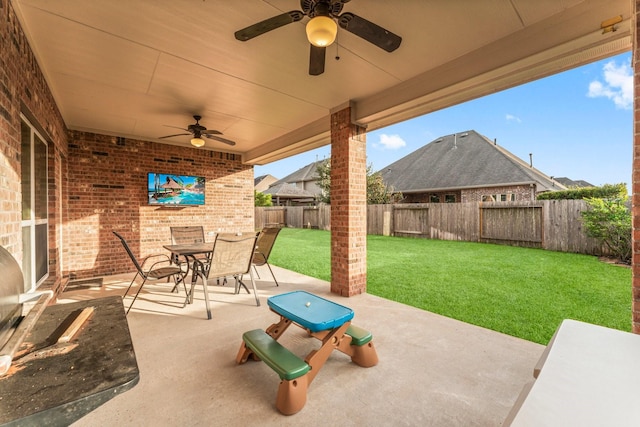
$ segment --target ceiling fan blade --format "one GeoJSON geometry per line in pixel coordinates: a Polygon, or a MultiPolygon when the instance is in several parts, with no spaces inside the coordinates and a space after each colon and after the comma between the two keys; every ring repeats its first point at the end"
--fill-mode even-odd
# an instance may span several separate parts
{"type": "Polygon", "coordinates": [[[202,135],[208,136],[209,135],[222,135],[222,132],[221,132],[217,130],[207,130],[202,132],[202,135]]]}
{"type": "Polygon", "coordinates": [[[359,16],[347,12],[340,15],[338,22],[339,26],[344,29],[366,40],[384,50],[388,52],[392,52],[400,46],[402,39],[401,37],[359,16]]]}
{"type": "Polygon", "coordinates": [[[314,45],[310,44],[310,55],[309,70],[309,74],[314,76],[322,74],[324,72],[325,64],[325,55],[326,47],[318,47],[314,45]]]}
{"type": "Polygon", "coordinates": [[[177,129],[184,130],[182,131],[186,131],[188,132],[189,130],[182,127],[173,126],[169,125],[163,125],[163,126],[177,129]]]}
{"type": "Polygon", "coordinates": [[[174,137],[179,136],[191,135],[191,133],[181,133],[179,134],[169,135],[160,137],[157,139],[162,139],[174,137]]]}
{"type": "Polygon", "coordinates": [[[206,134],[204,134],[204,136],[210,139],[211,139],[233,146],[237,144],[233,141],[214,135],[206,134]]]}
{"type": "Polygon", "coordinates": [[[255,37],[283,26],[300,20],[302,19],[304,15],[302,11],[290,11],[273,17],[257,23],[235,32],[235,39],[242,41],[246,41],[255,37]]]}

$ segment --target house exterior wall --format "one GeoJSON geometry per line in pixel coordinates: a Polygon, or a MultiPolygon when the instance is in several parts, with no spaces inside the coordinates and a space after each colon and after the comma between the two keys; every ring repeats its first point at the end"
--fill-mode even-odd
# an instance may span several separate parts
{"type": "Polygon", "coordinates": [[[48,142],[48,156],[49,278],[41,288],[49,288],[59,292],[70,278],[80,278],[132,271],[133,266],[111,230],[120,231],[130,242],[137,255],[142,256],[163,251],[162,245],[170,242],[169,225],[202,224],[207,232],[222,231],[254,231],[253,167],[242,165],[240,156],[236,155],[67,130],[57,105],[29,45],[9,0],[0,0],[0,243],[21,263],[23,250],[21,232],[22,203],[21,176],[21,114],[25,115],[48,142]],[[165,208],[147,205],[146,195],[147,172],[172,173],[206,177],[206,207],[165,208]]]}
{"type": "Polygon", "coordinates": [[[255,191],[262,192],[263,192],[269,188],[271,184],[279,180],[271,175],[267,175],[254,187],[255,191]]]}
{"type": "Polygon", "coordinates": [[[12,5],[8,0],[0,0],[0,244],[4,247],[21,263],[23,250],[21,231],[22,206],[21,175],[21,113],[25,115],[40,132],[47,142],[48,148],[48,165],[49,227],[48,232],[50,277],[42,287],[56,290],[61,285],[61,247],[63,239],[63,219],[60,213],[60,206],[64,204],[67,149],[67,133],[62,117],[17,18],[12,5]]]}
{"type": "Polygon", "coordinates": [[[501,201],[495,199],[495,196],[506,196],[507,201],[531,201],[535,200],[535,188],[528,185],[519,185],[517,186],[489,187],[457,190],[402,194],[404,197],[401,203],[437,203],[433,197],[436,197],[439,203],[446,203],[453,199],[457,203],[491,201],[501,201]],[[494,200],[485,200],[492,196],[494,200]]]}
{"type": "Polygon", "coordinates": [[[130,271],[133,266],[112,231],[121,233],[140,257],[155,253],[167,253],[161,246],[170,243],[170,226],[203,225],[206,234],[217,232],[254,232],[253,166],[242,165],[240,155],[174,146],[144,141],[72,131],[70,135],[69,154],[69,199],[67,209],[68,219],[69,243],[66,248],[67,269],[71,277],[78,278],[119,273],[130,271]],[[205,177],[205,206],[163,207],[148,204],[147,176],[149,172],[199,176],[205,177]]]}
{"type": "MultiPolygon", "coordinates": [[[[474,202],[491,201],[484,199],[492,196],[500,195],[498,196],[507,195],[507,201],[534,201],[536,198],[535,186],[530,185],[526,185],[522,185],[498,187],[490,187],[474,189],[468,189],[462,190],[461,202],[474,202]],[[515,199],[516,200],[512,200],[512,194],[515,199]]],[[[503,201],[501,200],[492,200],[495,201],[503,201]]]]}

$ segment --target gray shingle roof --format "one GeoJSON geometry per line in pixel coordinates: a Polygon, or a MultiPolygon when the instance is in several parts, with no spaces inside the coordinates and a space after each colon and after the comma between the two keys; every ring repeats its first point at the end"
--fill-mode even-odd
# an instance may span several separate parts
{"type": "Polygon", "coordinates": [[[317,180],[319,178],[317,174],[317,166],[325,160],[321,160],[309,164],[303,167],[289,175],[272,184],[273,185],[277,185],[283,183],[291,183],[313,181],[317,180]]]}
{"type": "Polygon", "coordinates": [[[554,182],[546,175],[534,168],[506,150],[475,131],[469,131],[440,137],[388,166],[380,170],[386,184],[403,193],[446,190],[533,183],[537,185],[537,192],[566,189],[561,184],[554,182]]]}
{"type": "Polygon", "coordinates": [[[294,184],[286,183],[281,183],[279,184],[275,183],[262,193],[265,194],[270,194],[274,197],[282,197],[286,198],[297,197],[295,198],[303,197],[314,198],[315,194],[303,189],[298,187],[294,184]]]}
{"type": "Polygon", "coordinates": [[[570,178],[564,177],[555,177],[554,179],[567,187],[594,187],[594,185],[586,181],[582,180],[571,180],[570,178]]]}

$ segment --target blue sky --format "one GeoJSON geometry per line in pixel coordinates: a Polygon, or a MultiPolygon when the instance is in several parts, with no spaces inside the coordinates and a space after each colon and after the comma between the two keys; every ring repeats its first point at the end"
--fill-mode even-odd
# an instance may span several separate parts
{"type": "MultiPolygon", "coordinates": [[[[441,136],[474,129],[491,140],[497,139],[497,143],[528,163],[529,153],[533,153],[533,163],[535,167],[550,176],[584,180],[596,185],[626,183],[629,189],[631,185],[633,120],[633,75],[629,52],[559,74],[381,129],[367,133],[367,161],[376,172],[441,136]]],[[[279,179],[316,160],[330,157],[330,145],[266,165],[255,167],[255,176],[270,174],[279,179]]]]}

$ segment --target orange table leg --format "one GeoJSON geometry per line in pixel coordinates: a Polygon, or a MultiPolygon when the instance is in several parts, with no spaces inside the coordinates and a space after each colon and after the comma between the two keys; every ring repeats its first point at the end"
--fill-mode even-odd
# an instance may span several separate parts
{"type": "Polygon", "coordinates": [[[280,321],[270,326],[264,331],[269,335],[276,340],[281,336],[292,323],[292,321],[280,315],[280,321]]]}
{"type": "Polygon", "coordinates": [[[334,329],[323,334],[322,342],[323,342],[322,346],[318,349],[310,352],[305,359],[305,362],[311,366],[311,370],[305,375],[309,375],[309,383],[311,383],[322,367],[330,355],[333,350],[338,348],[341,340],[351,322],[347,322],[338,328],[334,329]]]}
{"type": "Polygon", "coordinates": [[[281,380],[278,389],[276,401],[276,407],[283,415],[291,415],[300,411],[306,403],[309,375],[310,372],[294,380],[281,380]]]}
{"type": "MultiPolygon", "coordinates": [[[[371,367],[377,365],[378,361],[377,353],[372,340],[370,342],[361,346],[351,345],[352,338],[348,335],[344,334],[339,340],[335,348],[345,354],[349,355],[354,363],[362,367],[371,367]]],[[[330,331],[323,331],[315,333],[310,333],[310,335],[320,340],[325,340],[330,331]]]]}
{"type": "Polygon", "coordinates": [[[378,357],[372,340],[368,343],[360,346],[351,345],[350,348],[352,352],[350,355],[353,362],[362,367],[371,367],[377,365],[378,361],[378,357]]]}

